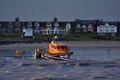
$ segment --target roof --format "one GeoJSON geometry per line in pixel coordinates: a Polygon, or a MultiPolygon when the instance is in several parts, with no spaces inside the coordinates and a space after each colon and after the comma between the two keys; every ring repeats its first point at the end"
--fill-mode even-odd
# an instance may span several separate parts
{"type": "MultiPolygon", "coordinates": [[[[94,26],[96,25],[96,20],[80,20],[76,23],[73,22],[75,21],[60,21],[58,22],[59,26],[60,27],[64,27],[65,28],[67,23],[70,23],[72,27],[78,25],[76,24],[84,25],[88,26],[90,24],[94,26]]],[[[46,27],[46,24],[49,22],[53,25],[51,26],[54,27],[53,23],[54,25],[54,22],[53,21],[42,21],[44,22],[40,21],[42,22],[38,21],[20,21],[21,26],[20,27],[26,26],[24,27],[26,27],[28,22],[31,22],[32,23],[32,27],[35,28],[35,24],[34,26],[35,22],[38,22],[40,25],[40,27],[46,27]]],[[[8,27],[8,23],[11,22],[13,23],[13,26],[15,26],[15,22],[13,21],[0,21],[1,26],[4,27],[8,27]]],[[[103,24],[108,23],[110,25],[116,25],[117,27],[118,22],[117,21],[115,22],[106,21],[102,22],[99,22],[98,25],[105,25],[103,24]]]]}
{"type": "Polygon", "coordinates": [[[107,23],[110,25],[114,25],[117,26],[117,22],[100,22],[98,25],[105,25],[107,23]]]}
{"type": "Polygon", "coordinates": [[[96,23],[96,21],[94,20],[79,20],[78,24],[83,25],[89,25],[90,24],[94,26],[96,23]]]}

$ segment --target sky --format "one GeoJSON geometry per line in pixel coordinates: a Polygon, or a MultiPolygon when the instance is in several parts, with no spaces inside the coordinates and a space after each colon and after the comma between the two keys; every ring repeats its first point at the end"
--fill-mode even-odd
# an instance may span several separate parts
{"type": "Polygon", "coordinates": [[[76,19],[85,20],[103,19],[105,21],[115,21],[120,20],[120,8],[119,10],[120,4],[120,0],[0,0],[0,21],[14,21],[14,19],[18,16],[20,21],[52,21],[54,17],[57,17],[58,19],[58,21],[72,21],[76,19]]]}

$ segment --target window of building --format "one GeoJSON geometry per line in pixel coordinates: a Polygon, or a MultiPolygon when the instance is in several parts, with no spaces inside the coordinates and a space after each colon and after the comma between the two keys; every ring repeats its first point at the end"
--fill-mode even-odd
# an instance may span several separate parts
{"type": "Polygon", "coordinates": [[[45,25],[48,27],[49,25],[49,27],[53,25],[49,22],[45,25]]]}
{"type": "Polygon", "coordinates": [[[102,32],[102,30],[99,31],[102,32]]]}
{"type": "Polygon", "coordinates": [[[99,27],[102,28],[102,26],[99,27]]]}
{"type": "Polygon", "coordinates": [[[32,27],[32,23],[30,22],[28,22],[27,25],[30,29],[32,27]]]}
{"type": "Polygon", "coordinates": [[[76,32],[80,32],[81,29],[76,29],[76,32]]]}
{"type": "Polygon", "coordinates": [[[114,32],[114,30],[111,30],[111,32],[114,32]]]}
{"type": "Polygon", "coordinates": [[[89,32],[92,32],[92,29],[88,29],[89,32]]]}
{"type": "Polygon", "coordinates": [[[83,32],[86,32],[86,29],[83,29],[83,32]]]}
{"type": "Polygon", "coordinates": [[[60,26],[59,25],[58,22],[55,22],[54,25],[56,27],[60,26]]]}
{"type": "Polygon", "coordinates": [[[81,25],[79,24],[77,24],[76,28],[81,28],[81,25]]]}
{"type": "Polygon", "coordinates": [[[35,22],[34,26],[38,29],[40,25],[39,22],[35,22]]]}
{"type": "Polygon", "coordinates": [[[104,31],[108,33],[109,31],[110,30],[106,30],[104,31]]]}
{"type": "Polygon", "coordinates": [[[69,23],[66,24],[66,29],[71,29],[71,24],[69,23]]]}
{"type": "Polygon", "coordinates": [[[86,28],[86,25],[83,25],[82,28],[86,28]]]}
{"type": "Polygon", "coordinates": [[[90,24],[89,23],[88,28],[92,28],[92,24],[90,24]]]}
{"type": "Polygon", "coordinates": [[[111,26],[107,23],[103,26],[105,26],[105,28],[109,28],[111,26]]]}
{"type": "Polygon", "coordinates": [[[57,31],[55,31],[55,34],[57,34],[57,31]]]}

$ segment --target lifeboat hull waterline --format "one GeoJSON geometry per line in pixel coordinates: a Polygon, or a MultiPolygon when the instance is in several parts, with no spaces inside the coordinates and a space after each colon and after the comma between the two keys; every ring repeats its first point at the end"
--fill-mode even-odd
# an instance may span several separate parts
{"type": "Polygon", "coordinates": [[[45,52],[44,54],[44,58],[47,58],[59,60],[69,60],[69,59],[71,55],[72,54],[74,54],[72,52],[68,53],[60,53],[52,54],[48,52],[45,52]]]}

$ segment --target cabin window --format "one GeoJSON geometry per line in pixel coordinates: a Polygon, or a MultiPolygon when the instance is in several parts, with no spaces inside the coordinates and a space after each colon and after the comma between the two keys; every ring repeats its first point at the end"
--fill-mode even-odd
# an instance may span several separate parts
{"type": "Polygon", "coordinates": [[[68,49],[68,47],[66,46],[57,46],[57,49],[68,49]]]}
{"type": "Polygon", "coordinates": [[[68,47],[66,46],[61,46],[61,49],[68,49],[68,47]]]}
{"type": "Polygon", "coordinates": [[[61,45],[61,49],[64,49],[66,47],[62,46],[61,45]]]}
{"type": "Polygon", "coordinates": [[[60,46],[57,46],[57,49],[60,49],[60,46]]]}
{"type": "Polygon", "coordinates": [[[56,49],[56,47],[52,45],[51,47],[55,49],[56,49]]]}
{"type": "Polygon", "coordinates": [[[68,49],[67,45],[66,47],[65,45],[65,49],[68,49]]]}

